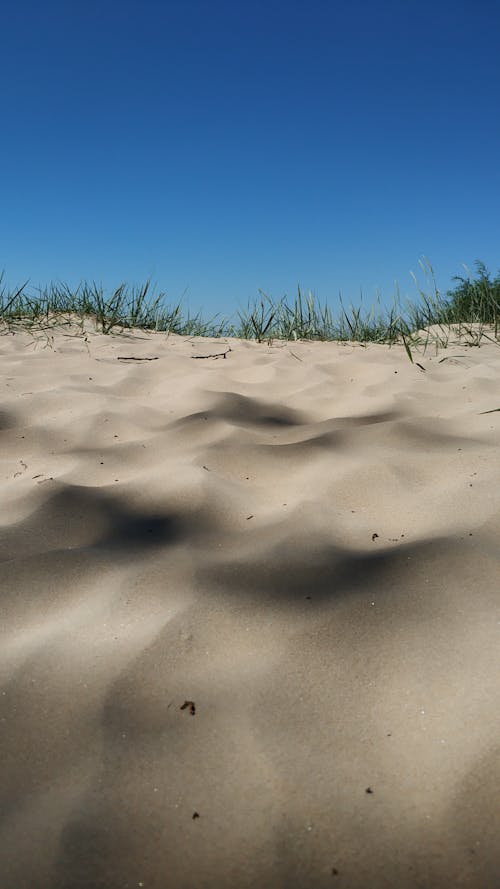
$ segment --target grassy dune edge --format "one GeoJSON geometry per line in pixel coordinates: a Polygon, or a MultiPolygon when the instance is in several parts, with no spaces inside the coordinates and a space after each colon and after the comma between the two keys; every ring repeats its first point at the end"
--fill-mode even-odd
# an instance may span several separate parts
{"type": "Polygon", "coordinates": [[[390,309],[382,311],[379,296],[376,305],[363,312],[362,306],[345,308],[340,297],[340,311],[336,318],[327,303],[322,304],[311,294],[304,296],[300,289],[292,303],[285,297],[275,302],[260,290],[258,299],[248,305],[246,311],[237,311],[237,318],[216,315],[208,320],[182,313],[181,302],[169,307],[166,292],[156,292],[151,280],[140,286],[132,286],[122,283],[111,293],[106,293],[102,286],[84,281],[75,288],[63,283],[53,283],[30,293],[27,282],[13,291],[8,289],[0,275],[0,333],[13,333],[19,329],[42,333],[55,327],[79,325],[84,336],[84,322],[91,319],[99,332],[107,334],[133,328],[191,336],[232,337],[267,342],[274,340],[310,340],[367,342],[404,345],[411,361],[411,346],[434,344],[443,348],[456,336],[467,345],[479,346],[484,339],[499,343],[500,293],[500,271],[493,279],[482,261],[477,261],[475,275],[455,276],[455,288],[443,294],[437,288],[432,265],[426,260],[419,263],[429,287],[422,290],[413,274],[418,294],[417,302],[407,301],[403,308],[398,289],[390,309]]]}

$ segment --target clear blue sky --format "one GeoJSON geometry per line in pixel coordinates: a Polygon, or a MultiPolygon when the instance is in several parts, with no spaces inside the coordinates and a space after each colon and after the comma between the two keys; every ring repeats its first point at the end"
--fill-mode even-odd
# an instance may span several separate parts
{"type": "Polygon", "coordinates": [[[263,290],[275,298],[294,294],[298,284],[335,308],[340,288],[346,302],[358,303],[361,286],[368,307],[378,287],[389,303],[396,278],[403,294],[416,294],[410,275],[424,254],[433,262],[441,289],[479,257],[496,273],[500,265],[500,5],[498,0],[320,2],[164,0],[85,0],[4,0],[0,5],[0,58],[0,266],[8,283],[95,280],[109,287],[125,280],[137,284],[150,275],[174,302],[187,290],[186,303],[194,310],[230,313],[263,290]]]}

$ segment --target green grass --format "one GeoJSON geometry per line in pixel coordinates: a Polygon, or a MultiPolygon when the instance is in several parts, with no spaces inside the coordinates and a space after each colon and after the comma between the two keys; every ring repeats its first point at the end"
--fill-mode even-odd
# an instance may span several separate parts
{"type": "Polygon", "coordinates": [[[123,282],[112,293],[105,293],[100,284],[83,282],[75,289],[61,283],[52,283],[43,289],[29,290],[28,282],[9,292],[0,275],[0,332],[11,333],[21,329],[43,334],[48,338],[55,327],[80,325],[83,336],[85,322],[91,319],[98,331],[105,334],[135,328],[192,336],[235,337],[265,342],[276,340],[330,340],[361,343],[402,344],[413,362],[412,347],[432,344],[446,347],[452,335],[451,328],[470,345],[479,346],[484,339],[499,343],[500,295],[500,272],[493,280],[482,262],[477,261],[475,276],[467,269],[467,277],[455,277],[455,288],[442,295],[437,289],[432,265],[425,259],[419,262],[425,281],[425,290],[414,277],[418,300],[402,305],[397,285],[391,308],[382,310],[379,295],[376,305],[364,312],[362,305],[345,307],[342,298],[336,318],[327,304],[322,305],[310,294],[306,297],[299,291],[291,303],[284,298],[276,302],[259,290],[259,297],[243,311],[238,311],[236,319],[216,316],[206,321],[199,315],[182,315],[181,303],[168,307],[166,293],[157,293],[149,280],[141,287],[130,287],[123,282]]]}

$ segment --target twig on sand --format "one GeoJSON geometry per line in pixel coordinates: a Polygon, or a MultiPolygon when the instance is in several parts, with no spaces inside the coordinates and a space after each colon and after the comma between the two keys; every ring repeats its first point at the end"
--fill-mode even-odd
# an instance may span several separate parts
{"type": "Polygon", "coordinates": [[[198,356],[192,355],[191,358],[196,359],[216,358],[216,359],[220,357],[226,358],[227,354],[233,350],[230,348],[225,352],[218,353],[214,353],[207,355],[202,355],[198,356]]]}

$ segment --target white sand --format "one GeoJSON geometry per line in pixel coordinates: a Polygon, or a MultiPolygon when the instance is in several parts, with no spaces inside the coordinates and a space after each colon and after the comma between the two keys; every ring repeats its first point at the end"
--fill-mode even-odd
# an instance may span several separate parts
{"type": "Polygon", "coordinates": [[[2,889],[255,889],[498,887],[500,883],[500,657],[500,412],[482,413],[500,407],[500,348],[489,342],[478,348],[454,346],[415,357],[426,370],[410,363],[403,347],[327,343],[263,344],[142,333],[69,337],[58,331],[49,344],[23,333],[0,336],[2,382],[0,551],[2,618],[0,624],[0,882],[2,889]],[[193,359],[230,349],[226,358],[193,359]],[[126,361],[124,355],[156,361],[126,361]]]}

